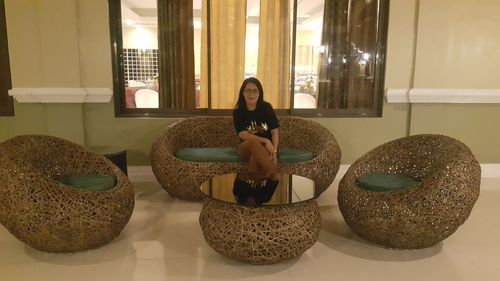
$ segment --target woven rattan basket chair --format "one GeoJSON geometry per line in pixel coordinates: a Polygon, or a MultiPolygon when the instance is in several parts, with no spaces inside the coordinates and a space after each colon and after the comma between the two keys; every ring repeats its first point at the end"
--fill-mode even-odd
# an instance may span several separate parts
{"type": "Polygon", "coordinates": [[[466,221],[479,195],[481,175],[480,165],[467,146],[455,139],[441,135],[415,135],[388,142],[370,151],[354,162],[340,182],[338,194],[339,208],[346,222],[355,233],[366,240],[392,248],[412,249],[430,247],[443,240],[455,232],[457,228],[466,221]],[[358,186],[357,179],[362,175],[381,172],[402,174],[416,179],[420,183],[408,188],[387,192],[368,191],[358,186]]]}
{"type": "MultiPolygon", "coordinates": [[[[203,182],[216,175],[243,171],[246,167],[244,162],[225,163],[184,161],[175,157],[175,153],[182,148],[238,147],[239,140],[234,130],[232,118],[228,117],[194,117],[182,120],[169,126],[153,143],[151,151],[151,163],[153,171],[159,183],[171,196],[186,200],[200,200],[204,197],[199,188],[203,182]]],[[[327,129],[316,122],[309,120],[291,117],[280,117],[280,148],[291,148],[308,150],[313,153],[314,158],[310,160],[296,163],[278,163],[278,171],[299,175],[313,179],[317,185],[317,191],[321,193],[331,185],[339,169],[341,153],[336,139],[327,129]]]]}
{"type": "Polygon", "coordinates": [[[39,250],[51,252],[72,252],[94,248],[104,244],[117,237],[129,220],[134,207],[134,193],[132,185],[122,171],[105,158],[68,141],[56,137],[37,135],[27,135],[15,137],[0,144],[0,222],[18,239],[39,250]],[[116,184],[110,190],[101,192],[80,190],[63,185],[54,180],[63,175],[93,174],[108,175],[115,178],[116,184]]]}

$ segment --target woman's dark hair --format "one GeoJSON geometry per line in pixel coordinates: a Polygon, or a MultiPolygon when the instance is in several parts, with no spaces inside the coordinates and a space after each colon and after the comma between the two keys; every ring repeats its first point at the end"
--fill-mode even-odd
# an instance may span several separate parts
{"type": "Polygon", "coordinates": [[[253,77],[249,77],[244,80],[240,88],[238,100],[235,106],[235,110],[242,110],[247,111],[246,103],[244,97],[244,91],[247,84],[250,83],[254,84],[258,88],[259,94],[259,95],[256,107],[260,107],[264,102],[264,93],[263,88],[261,83],[257,78],[253,77]]]}

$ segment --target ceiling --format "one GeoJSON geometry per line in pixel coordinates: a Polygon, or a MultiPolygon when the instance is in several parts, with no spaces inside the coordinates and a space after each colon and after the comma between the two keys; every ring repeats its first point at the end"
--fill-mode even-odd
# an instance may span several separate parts
{"type": "MultiPolygon", "coordinates": [[[[157,19],[156,0],[121,0],[122,6],[122,21],[129,24],[150,25],[156,25],[157,19]]],[[[298,7],[297,11],[298,23],[298,28],[314,28],[321,24],[322,21],[324,0],[298,0],[298,7]]],[[[259,9],[260,0],[247,0],[247,21],[249,24],[258,23],[259,9]]],[[[202,0],[193,0],[193,5],[195,20],[200,18],[201,12],[202,0]]]]}

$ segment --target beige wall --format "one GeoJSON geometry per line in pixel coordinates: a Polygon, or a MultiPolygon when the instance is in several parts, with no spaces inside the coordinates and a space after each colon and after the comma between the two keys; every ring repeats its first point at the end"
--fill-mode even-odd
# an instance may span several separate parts
{"type": "Polygon", "coordinates": [[[9,50],[11,60],[12,84],[16,87],[80,87],[79,58],[78,42],[77,13],[74,1],[59,0],[43,1],[35,1],[21,0],[19,1],[5,1],[8,32],[9,50]]]}
{"type": "MultiPolygon", "coordinates": [[[[500,89],[500,81],[498,67],[500,60],[500,19],[498,15],[500,8],[500,1],[494,0],[442,0],[438,1],[428,0],[420,0],[415,72],[414,79],[414,88],[445,88],[484,89],[500,89]]],[[[497,146],[500,142],[500,132],[497,120],[500,120],[500,104],[416,104],[412,106],[410,125],[410,134],[427,133],[438,133],[448,135],[456,138],[468,145],[482,163],[500,162],[500,150],[497,146]]]]}
{"type": "MultiPolygon", "coordinates": [[[[399,0],[391,2],[386,74],[386,88],[408,89],[413,88],[500,88],[500,80],[495,72],[500,56],[496,46],[500,45],[499,31],[500,17],[495,17],[494,12],[500,10],[500,1],[434,0],[399,0]]],[[[112,81],[107,0],[6,0],[9,47],[11,59],[13,87],[112,87],[112,81]]],[[[495,125],[496,120],[500,120],[500,105],[456,104],[386,104],[382,118],[329,118],[315,119],[333,132],[337,138],[343,152],[342,163],[351,163],[368,150],[386,141],[411,134],[432,132],[451,135],[467,143],[482,163],[493,162],[500,163],[500,150],[496,147],[500,140],[500,132],[495,125]]],[[[149,150],[152,142],[162,129],[178,119],[115,118],[113,103],[97,104],[23,104],[15,103],[16,117],[0,117],[0,141],[19,134],[42,133],[59,136],[87,145],[116,145],[128,148],[129,165],[146,165],[149,161],[149,150]]]]}
{"type": "MultiPolygon", "coordinates": [[[[8,31],[9,51],[11,63],[11,75],[13,87],[58,87],[79,88],[83,77],[80,72],[80,65],[78,31],[78,11],[76,1],[58,0],[44,1],[24,0],[14,1],[5,1],[8,31]]],[[[49,134],[65,138],[84,145],[83,105],[79,104],[23,104],[15,103],[15,117],[0,117],[0,141],[21,134],[49,134]]]]}
{"type": "Polygon", "coordinates": [[[418,34],[415,75],[415,88],[474,88],[479,89],[500,88],[498,65],[500,61],[500,18],[498,14],[500,7],[500,1],[496,0],[420,0],[418,34]]]}
{"type": "Polygon", "coordinates": [[[478,104],[474,105],[452,104],[433,104],[431,105],[413,105],[412,114],[411,134],[428,133],[435,133],[447,135],[456,138],[460,140],[470,147],[481,163],[500,163],[500,135],[498,121],[500,118],[500,106],[497,104],[478,104]]]}
{"type": "Polygon", "coordinates": [[[35,104],[21,104],[15,103],[15,117],[0,117],[0,141],[19,135],[30,134],[45,134],[57,136],[67,139],[80,144],[84,144],[84,132],[82,124],[82,106],[79,104],[47,105],[35,104]]]}
{"type": "Polygon", "coordinates": [[[385,88],[407,89],[412,87],[414,51],[415,53],[416,24],[416,0],[399,0],[397,1],[391,1],[389,22],[387,44],[386,67],[386,71],[385,88]]]}

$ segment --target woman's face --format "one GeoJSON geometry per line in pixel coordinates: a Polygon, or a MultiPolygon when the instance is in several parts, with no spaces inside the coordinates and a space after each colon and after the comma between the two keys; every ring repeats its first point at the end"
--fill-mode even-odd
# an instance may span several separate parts
{"type": "Polygon", "coordinates": [[[247,83],[245,87],[243,95],[248,109],[252,110],[255,109],[260,94],[258,89],[256,85],[252,83],[247,83]]]}

